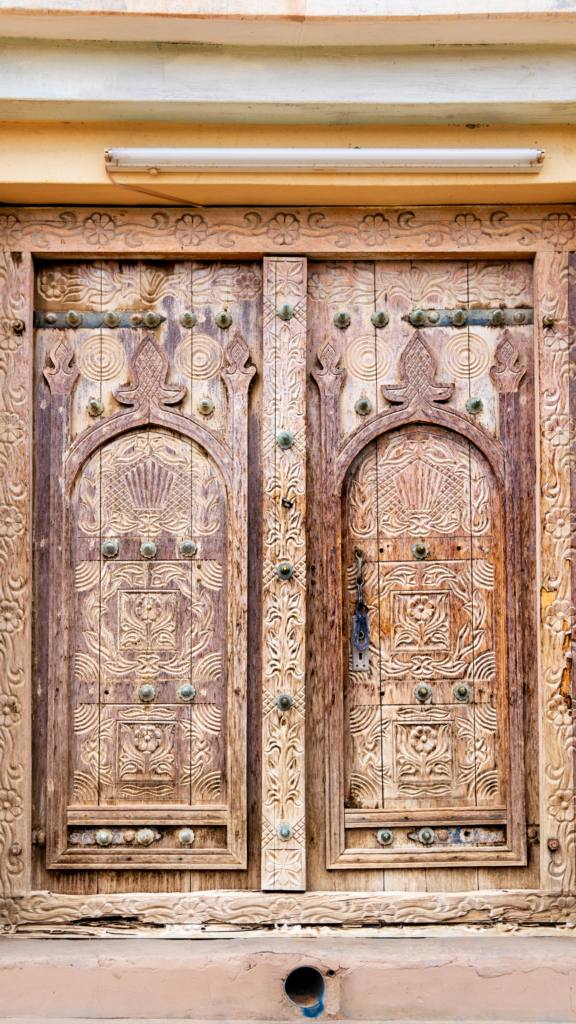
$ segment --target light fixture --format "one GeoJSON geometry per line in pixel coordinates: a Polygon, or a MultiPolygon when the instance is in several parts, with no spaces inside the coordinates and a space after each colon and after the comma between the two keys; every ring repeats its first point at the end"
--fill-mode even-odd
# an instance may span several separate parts
{"type": "Polygon", "coordinates": [[[106,164],[110,170],[156,174],[163,172],[185,172],[280,173],[285,172],[396,173],[538,173],[542,168],[546,151],[539,149],[480,148],[422,149],[300,148],[224,148],[113,148],[105,151],[106,164]]]}

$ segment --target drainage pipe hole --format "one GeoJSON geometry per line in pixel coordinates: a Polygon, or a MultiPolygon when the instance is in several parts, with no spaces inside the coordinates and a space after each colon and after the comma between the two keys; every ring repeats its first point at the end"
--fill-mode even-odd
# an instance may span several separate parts
{"type": "Polygon", "coordinates": [[[295,969],[287,976],[284,986],[286,994],[292,1003],[310,1012],[305,1015],[315,1016],[322,1011],[326,992],[326,985],[325,980],[321,972],[313,967],[306,966],[295,969]]]}

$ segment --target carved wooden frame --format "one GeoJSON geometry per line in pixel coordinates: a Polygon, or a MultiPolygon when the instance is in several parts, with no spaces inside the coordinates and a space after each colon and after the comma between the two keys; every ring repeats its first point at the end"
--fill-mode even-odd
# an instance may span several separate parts
{"type": "Polygon", "coordinates": [[[573,333],[568,307],[569,253],[576,248],[576,219],[573,207],[491,207],[401,209],[217,209],[194,212],[179,209],[5,208],[0,215],[0,503],[11,510],[10,527],[0,538],[0,787],[6,794],[0,825],[0,909],[8,929],[29,922],[64,922],[87,917],[140,914],[147,921],[293,922],[326,923],[489,921],[576,921],[576,872],[574,862],[574,742],[572,721],[564,698],[571,698],[571,642],[573,609],[570,566],[573,560],[574,514],[571,503],[574,457],[573,333]],[[31,590],[30,525],[32,280],[34,256],[87,257],[135,255],[146,257],[290,255],[301,252],[313,257],[413,255],[535,258],[535,312],[540,430],[540,553],[538,586],[542,597],[539,640],[541,709],[540,792],[540,889],[474,893],[398,894],[312,892],[292,896],[225,891],[185,895],[61,896],[30,892],[30,760],[31,668],[30,645],[31,590]],[[558,839],[558,849],[549,849],[548,839],[558,839]]]}

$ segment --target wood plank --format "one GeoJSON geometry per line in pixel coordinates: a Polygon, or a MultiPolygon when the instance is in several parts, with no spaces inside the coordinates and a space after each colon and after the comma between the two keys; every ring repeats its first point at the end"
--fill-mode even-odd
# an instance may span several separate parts
{"type": "Polygon", "coordinates": [[[267,890],[300,890],[306,887],[305,754],[306,502],[306,260],[299,258],[264,258],[263,405],[262,434],[263,479],[262,682],[262,889],[267,890]]]}

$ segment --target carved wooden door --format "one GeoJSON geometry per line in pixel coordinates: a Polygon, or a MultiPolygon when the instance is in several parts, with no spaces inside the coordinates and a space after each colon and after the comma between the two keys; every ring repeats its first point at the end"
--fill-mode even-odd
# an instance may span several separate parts
{"type": "MultiPolygon", "coordinates": [[[[178,869],[172,887],[189,888],[190,869],[247,868],[246,796],[247,588],[248,389],[255,372],[244,336],[259,330],[262,291],[260,266],[180,263],[78,263],[40,268],[37,278],[38,438],[46,464],[39,469],[38,488],[50,500],[37,504],[38,533],[50,541],[39,553],[39,576],[50,597],[42,606],[48,622],[39,623],[39,671],[48,679],[47,858],[48,868],[99,869],[103,885],[105,869],[178,869]]],[[[127,885],[137,889],[142,877],[133,874],[127,885]]],[[[147,886],[167,887],[158,874],[147,886]]]]}
{"type": "Polygon", "coordinates": [[[309,321],[321,365],[313,370],[321,400],[324,521],[322,527],[324,608],[330,639],[324,646],[326,698],[329,868],[415,868],[526,863],[524,811],[522,597],[521,508],[532,517],[520,466],[533,466],[530,423],[520,411],[517,390],[526,373],[532,342],[531,274],[528,264],[446,263],[342,263],[311,266],[309,321]],[[526,425],[523,449],[519,433],[521,414],[526,425]]]}

